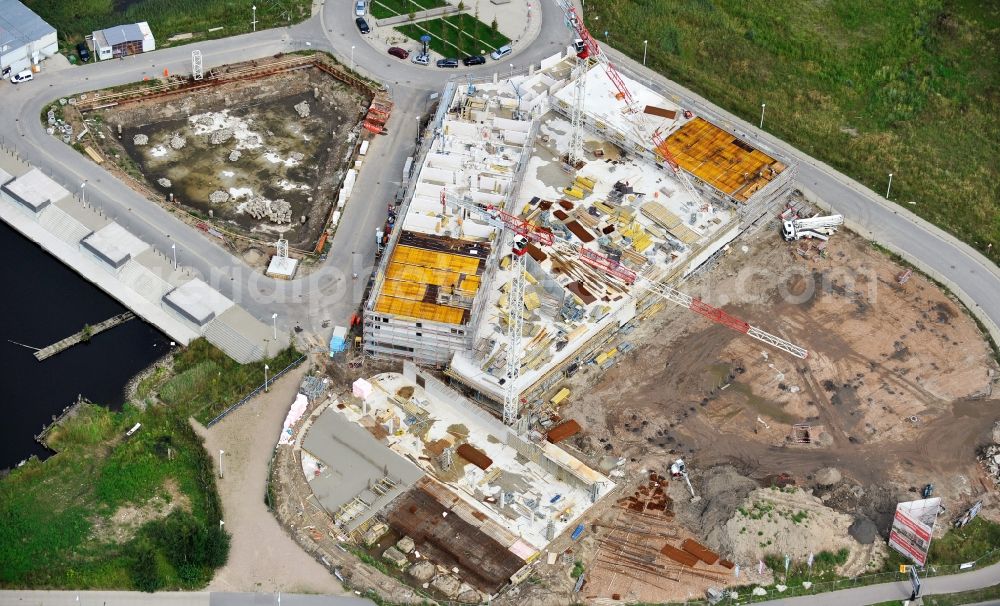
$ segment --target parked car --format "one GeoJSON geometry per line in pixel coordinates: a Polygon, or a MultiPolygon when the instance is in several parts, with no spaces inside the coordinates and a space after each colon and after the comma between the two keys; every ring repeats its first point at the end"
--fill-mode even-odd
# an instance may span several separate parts
{"type": "Polygon", "coordinates": [[[365,16],[366,10],[365,0],[357,0],[355,4],[355,15],[361,17],[365,16]]]}
{"type": "Polygon", "coordinates": [[[400,47],[391,47],[387,50],[389,54],[400,59],[408,59],[410,52],[400,47]]]}
{"type": "Polygon", "coordinates": [[[357,17],[355,21],[360,33],[364,35],[370,33],[370,28],[366,20],[362,17],[357,17]]]}
{"type": "Polygon", "coordinates": [[[465,57],[462,61],[465,66],[472,66],[481,65],[486,63],[485,57],[478,55],[465,57]]]}
{"type": "Polygon", "coordinates": [[[446,59],[441,59],[436,62],[437,67],[442,68],[457,68],[459,65],[459,61],[454,58],[444,58],[446,59]]]}
{"type": "Polygon", "coordinates": [[[412,57],[411,61],[416,64],[425,66],[429,64],[429,55],[422,53],[418,53],[412,57]]]}
{"type": "Polygon", "coordinates": [[[11,83],[19,83],[29,81],[33,79],[33,73],[29,70],[22,70],[16,74],[11,77],[11,83]]]}
{"type": "Polygon", "coordinates": [[[81,62],[85,63],[89,61],[90,57],[90,52],[88,47],[85,42],[77,43],[76,49],[81,62]]]}
{"type": "Polygon", "coordinates": [[[512,53],[512,47],[508,44],[501,47],[493,51],[490,55],[492,59],[496,60],[500,60],[508,56],[512,53]]]}

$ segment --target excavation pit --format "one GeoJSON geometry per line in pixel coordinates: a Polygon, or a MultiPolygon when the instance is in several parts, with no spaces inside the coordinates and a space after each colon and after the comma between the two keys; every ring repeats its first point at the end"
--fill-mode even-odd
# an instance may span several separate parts
{"type": "MultiPolygon", "coordinates": [[[[88,112],[86,121],[98,124],[98,146],[125,172],[139,180],[145,193],[166,204],[172,203],[223,230],[269,243],[284,237],[292,249],[312,250],[325,229],[337,199],[337,192],[353,162],[362,134],[361,122],[373,97],[371,91],[359,83],[349,84],[331,76],[329,71],[308,63],[290,69],[255,72],[196,90],[186,88],[88,112]]],[[[266,67],[265,61],[220,68],[220,75],[266,67]]]]}

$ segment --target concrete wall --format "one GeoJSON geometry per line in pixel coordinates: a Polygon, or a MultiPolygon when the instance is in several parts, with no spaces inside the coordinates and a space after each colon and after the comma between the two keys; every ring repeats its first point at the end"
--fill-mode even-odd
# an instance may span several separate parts
{"type": "MultiPolygon", "coordinates": [[[[376,19],[375,22],[379,27],[410,23],[415,23],[418,21],[439,17],[460,12],[456,6],[450,5],[448,6],[425,10],[414,13],[414,19],[411,20],[409,14],[399,15],[383,19],[376,19]]],[[[379,0],[372,0],[373,3],[379,0]]]]}

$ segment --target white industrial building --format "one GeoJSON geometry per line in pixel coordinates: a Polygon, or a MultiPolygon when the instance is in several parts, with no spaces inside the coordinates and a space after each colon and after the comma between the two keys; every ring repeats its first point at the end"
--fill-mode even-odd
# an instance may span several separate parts
{"type": "Polygon", "coordinates": [[[0,0],[0,72],[5,78],[38,64],[44,59],[58,53],[58,47],[56,30],[18,0],[0,0]]]}
{"type": "Polygon", "coordinates": [[[104,60],[148,52],[155,50],[155,40],[147,22],[116,26],[102,30],[94,31],[90,40],[95,57],[99,60],[104,60]]]}

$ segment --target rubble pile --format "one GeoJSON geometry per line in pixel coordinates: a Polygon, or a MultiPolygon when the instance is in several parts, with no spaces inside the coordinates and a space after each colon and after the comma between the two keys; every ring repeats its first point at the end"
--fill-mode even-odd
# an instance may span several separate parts
{"type": "Polygon", "coordinates": [[[186,146],[186,139],[179,134],[175,132],[171,137],[169,143],[170,147],[176,150],[180,150],[186,146]]]}
{"type": "Polygon", "coordinates": [[[171,180],[165,177],[160,178],[156,181],[159,185],[165,188],[169,188],[173,186],[171,180]]]}
{"type": "Polygon", "coordinates": [[[1000,486],[1000,420],[994,425],[993,432],[993,442],[985,447],[980,454],[979,459],[982,463],[987,473],[996,485],[1000,486]]]}
{"type": "Polygon", "coordinates": [[[142,133],[134,135],[133,140],[134,145],[139,146],[148,144],[148,136],[142,133]]]}
{"type": "Polygon", "coordinates": [[[238,150],[233,150],[229,155],[228,159],[230,160],[228,161],[234,162],[240,159],[241,155],[241,151],[237,149],[238,150]]]}
{"type": "Polygon", "coordinates": [[[279,199],[272,201],[260,196],[253,196],[246,205],[246,212],[256,219],[262,219],[266,218],[272,222],[279,224],[291,222],[291,207],[289,203],[283,199],[279,199]]]}
{"type": "Polygon", "coordinates": [[[310,109],[308,103],[305,101],[300,102],[300,103],[293,106],[294,109],[298,114],[301,118],[305,118],[309,117],[310,113],[310,109]]]}
{"type": "Polygon", "coordinates": [[[210,143],[213,145],[218,145],[226,142],[233,138],[234,134],[234,129],[230,128],[224,128],[219,130],[212,132],[210,136],[210,143]]]}
{"type": "Polygon", "coordinates": [[[213,204],[219,204],[224,203],[229,200],[230,194],[222,190],[218,190],[211,193],[209,197],[209,201],[213,204]]]}

